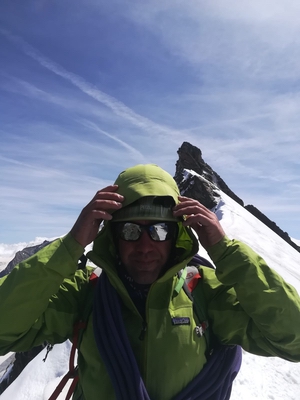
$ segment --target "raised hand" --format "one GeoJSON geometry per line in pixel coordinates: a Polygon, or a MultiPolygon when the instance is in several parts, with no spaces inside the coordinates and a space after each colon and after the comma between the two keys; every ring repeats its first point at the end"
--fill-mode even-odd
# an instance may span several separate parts
{"type": "Polygon", "coordinates": [[[84,247],[91,243],[96,238],[100,224],[104,220],[111,220],[112,218],[111,212],[121,208],[124,197],[116,192],[118,185],[110,185],[98,191],[94,197],[83,209],[70,232],[77,242],[84,247]]]}
{"type": "Polygon", "coordinates": [[[178,197],[180,203],[173,208],[173,212],[174,216],[179,217],[183,217],[184,220],[183,223],[184,226],[189,226],[194,229],[198,236],[199,240],[201,244],[206,250],[210,247],[219,242],[225,235],[225,233],[216,215],[199,202],[196,200],[182,196],[178,197]]]}

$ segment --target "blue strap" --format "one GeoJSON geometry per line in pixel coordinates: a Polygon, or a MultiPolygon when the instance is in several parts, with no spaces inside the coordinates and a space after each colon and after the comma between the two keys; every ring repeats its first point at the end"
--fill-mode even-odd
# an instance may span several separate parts
{"type": "Polygon", "coordinates": [[[103,271],[98,280],[94,299],[93,320],[94,334],[97,346],[101,356],[106,366],[114,388],[117,400],[150,400],[143,381],[125,329],[121,311],[120,302],[117,293],[110,283],[106,275],[103,271]]]}

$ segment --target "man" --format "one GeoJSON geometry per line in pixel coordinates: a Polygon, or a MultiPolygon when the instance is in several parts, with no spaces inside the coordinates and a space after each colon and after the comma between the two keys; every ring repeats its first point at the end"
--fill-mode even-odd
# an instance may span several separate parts
{"type": "MultiPolygon", "coordinates": [[[[126,375],[128,364],[143,380],[136,379],[143,395],[132,395],[131,399],[170,400],[180,395],[191,381],[210,369],[205,368],[210,362],[205,335],[197,334],[198,318],[191,300],[182,288],[183,282],[179,275],[198,250],[198,239],[216,265],[216,270],[200,266],[201,282],[198,292],[203,298],[203,307],[217,341],[224,345],[241,345],[246,351],[265,356],[277,356],[293,361],[300,361],[300,300],[297,292],[265,264],[262,259],[244,244],[227,238],[215,215],[195,200],[180,196],[176,183],[170,175],[155,165],[138,165],[121,173],[114,184],[99,191],[81,213],[69,234],[53,243],[17,267],[0,282],[0,354],[12,351],[24,351],[43,342],[58,343],[71,337],[74,323],[82,318],[83,308],[93,293],[94,303],[80,345],[78,359],[80,378],[73,399],[130,399],[122,395],[122,387],[130,393],[130,382],[120,383],[118,378],[126,375]],[[77,262],[87,245],[94,241],[93,250],[87,257],[104,271],[95,288],[90,285],[92,269],[77,270],[77,262]],[[115,330],[110,318],[120,323],[115,330]],[[106,320],[104,315],[110,307],[111,314],[106,320]],[[129,344],[123,352],[123,342],[129,344]],[[115,339],[116,347],[109,345],[115,339]],[[117,337],[119,330],[122,340],[117,337]]],[[[213,393],[207,399],[229,399],[230,389],[224,393],[213,393]]],[[[207,375],[206,380],[213,382],[215,377],[207,375]]]]}

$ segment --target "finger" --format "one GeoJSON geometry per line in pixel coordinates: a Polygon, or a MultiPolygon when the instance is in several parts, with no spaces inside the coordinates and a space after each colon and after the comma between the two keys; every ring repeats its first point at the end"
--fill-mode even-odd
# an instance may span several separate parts
{"type": "Polygon", "coordinates": [[[203,204],[198,201],[194,199],[188,198],[181,196],[179,196],[180,203],[179,203],[175,206],[174,206],[173,210],[179,210],[184,208],[185,207],[192,206],[196,206],[200,208],[201,209],[207,209],[203,204]]]}
{"type": "Polygon", "coordinates": [[[191,203],[189,204],[181,205],[181,206],[177,208],[173,208],[173,212],[177,213],[181,213],[181,214],[187,211],[187,213],[195,213],[199,212],[207,214],[213,213],[210,210],[203,206],[202,206],[198,203],[191,203]]]}
{"type": "Polygon", "coordinates": [[[203,215],[199,214],[195,214],[191,215],[187,215],[186,219],[181,223],[185,226],[191,226],[198,225],[200,224],[202,226],[209,226],[214,222],[213,219],[203,215]]]}
{"type": "Polygon", "coordinates": [[[202,204],[199,201],[193,198],[182,196],[178,196],[178,200],[181,202],[178,204],[185,202],[196,202],[200,204],[202,204]]]}
{"type": "Polygon", "coordinates": [[[181,206],[183,207],[177,209],[173,209],[173,213],[175,217],[179,217],[181,216],[185,218],[189,217],[193,215],[199,214],[204,216],[213,218],[214,213],[213,213],[205,207],[201,207],[201,205],[197,204],[191,204],[193,205],[189,205],[181,206]]]}
{"type": "Polygon", "coordinates": [[[104,210],[113,209],[117,209],[121,207],[124,200],[124,196],[115,192],[116,189],[117,191],[118,185],[110,185],[98,191],[90,202],[86,207],[86,211],[90,211],[94,209],[106,209],[104,210]]]}
{"type": "Polygon", "coordinates": [[[124,196],[118,193],[116,193],[117,188],[118,190],[118,185],[110,185],[98,191],[97,192],[94,197],[93,200],[96,199],[110,199],[115,200],[121,202],[124,200],[124,196]]]}
{"type": "Polygon", "coordinates": [[[94,200],[91,204],[91,208],[97,210],[102,210],[100,209],[106,210],[110,210],[110,209],[114,210],[118,209],[122,207],[122,202],[117,201],[112,199],[100,199],[102,200],[96,199],[98,200],[94,200]]]}
{"type": "Polygon", "coordinates": [[[93,210],[90,215],[90,219],[93,221],[97,220],[97,221],[101,222],[103,220],[107,220],[107,221],[112,219],[112,214],[104,210],[93,210]]]}
{"type": "Polygon", "coordinates": [[[117,202],[109,200],[95,200],[83,209],[81,216],[84,220],[92,222],[96,220],[100,222],[99,223],[103,220],[110,220],[113,218],[112,217],[111,213],[121,208],[122,207],[122,203],[117,202]]]}

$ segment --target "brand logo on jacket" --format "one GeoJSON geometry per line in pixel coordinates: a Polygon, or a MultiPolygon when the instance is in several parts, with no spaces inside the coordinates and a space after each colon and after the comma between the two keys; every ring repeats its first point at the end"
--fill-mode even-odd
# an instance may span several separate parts
{"type": "Polygon", "coordinates": [[[190,318],[188,317],[175,317],[171,319],[172,323],[172,325],[190,325],[190,318]]]}

